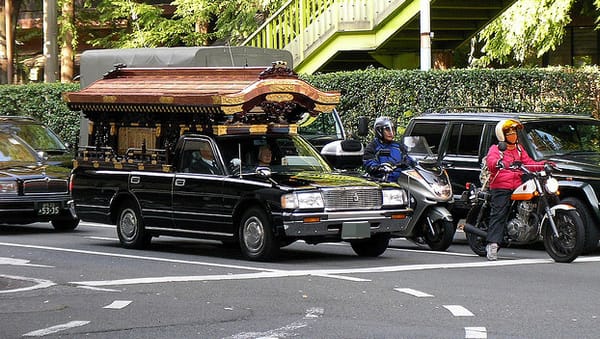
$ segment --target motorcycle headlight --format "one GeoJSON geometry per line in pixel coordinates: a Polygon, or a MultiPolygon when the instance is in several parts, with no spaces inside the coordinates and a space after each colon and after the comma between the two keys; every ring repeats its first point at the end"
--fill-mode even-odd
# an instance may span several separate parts
{"type": "Polygon", "coordinates": [[[382,204],[383,206],[398,205],[406,205],[408,201],[408,196],[405,190],[401,189],[383,189],[382,192],[383,201],[382,204]]]}
{"type": "Polygon", "coordinates": [[[0,194],[14,194],[18,192],[18,185],[16,181],[8,181],[6,182],[0,182],[0,194]]]}
{"type": "Polygon", "coordinates": [[[445,184],[433,183],[431,186],[433,190],[434,193],[438,196],[443,199],[449,199],[452,195],[452,190],[450,185],[449,184],[445,184]]]}
{"type": "Polygon", "coordinates": [[[320,192],[295,192],[293,193],[286,194],[281,197],[281,202],[282,208],[287,209],[311,209],[324,208],[324,201],[322,196],[320,192]]]}
{"type": "Polygon", "coordinates": [[[548,178],[545,183],[545,188],[547,192],[555,194],[557,193],[559,188],[559,184],[558,181],[554,178],[548,178]]]}

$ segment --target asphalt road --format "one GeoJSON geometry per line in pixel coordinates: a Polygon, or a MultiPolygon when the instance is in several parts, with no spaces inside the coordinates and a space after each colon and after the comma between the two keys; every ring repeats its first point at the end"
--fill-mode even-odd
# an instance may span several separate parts
{"type": "Polygon", "coordinates": [[[296,243],[284,249],[278,262],[266,263],[245,261],[237,251],[214,242],[168,237],[155,238],[149,250],[127,250],[120,247],[113,226],[83,223],[72,233],[56,233],[48,223],[22,226],[0,226],[0,338],[40,337],[83,338],[481,338],[597,338],[600,334],[600,252],[581,257],[571,264],[555,264],[540,247],[501,249],[499,262],[490,262],[473,254],[460,233],[447,252],[433,252],[402,239],[394,239],[389,249],[380,258],[358,258],[348,244],[329,244],[311,245],[296,243]]]}

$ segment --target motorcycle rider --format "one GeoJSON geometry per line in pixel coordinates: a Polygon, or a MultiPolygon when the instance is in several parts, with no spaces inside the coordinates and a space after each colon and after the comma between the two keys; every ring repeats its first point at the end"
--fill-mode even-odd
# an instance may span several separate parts
{"type": "Polygon", "coordinates": [[[495,132],[498,142],[506,142],[506,150],[501,151],[497,144],[491,146],[488,151],[486,158],[487,166],[491,172],[490,185],[491,203],[490,222],[487,237],[486,253],[488,260],[497,260],[497,254],[499,249],[499,245],[503,239],[511,202],[510,198],[512,193],[522,182],[522,172],[518,170],[511,170],[507,167],[516,162],[520,162],[532,171],[537,171],[543,169],[544,162],[538,162],[530,158],[527,153],[518,142],[518,131],[523,129],[523,125],[518,121],[511,119],[501,121],[496,125],[495,132]]]}
{"type": "Polygon", "coordinates": [[[387,181],[392,182],[397,181],[403,168],[415,166],[416,163],[414,159],[408,156],[406,146],[394,141],[395,134],[393,124],[389,117],[382,116],[375,119],[374,130],[375,138],[365,147],[363,158],[363,166],[369,175],[381,178],[388,174],[387,181]],[[387,149],[390,152],[380,152],[387,149]]]}

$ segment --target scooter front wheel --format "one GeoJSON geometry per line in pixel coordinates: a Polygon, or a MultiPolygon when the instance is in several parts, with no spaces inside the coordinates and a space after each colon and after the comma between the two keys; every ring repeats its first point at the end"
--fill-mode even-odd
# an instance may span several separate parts
{"type": "Polygon", "coordinates": [[[427,224],[424,225],[424,239],[427,244],[432,250],[439,251],[446,251],[450,246],[452,244],[455,232],[455,228],[453,223],[447,220],[440,219],[432,222],[433,233],[427,224]]]}

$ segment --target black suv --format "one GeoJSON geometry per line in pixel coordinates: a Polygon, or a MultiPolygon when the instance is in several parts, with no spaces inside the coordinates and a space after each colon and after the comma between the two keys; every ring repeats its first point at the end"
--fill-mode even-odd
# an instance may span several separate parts
{"type": "MultiPolygon", "coordinates": [[[[586,252],[595,249],[599,241],[600,209],[600,121],[589,117],[573,115],[510,113],[470,112],[472,113],[428,113],[412,119],[405,130],[405,136],[425,136],[428,142],[434,149],[434,153],[444,154],[443,159],[453,165],[448,171],[455,196],[455,205],[452,212],[456,221],[464,218],[468,209],[467,201],[461,198],[461,193],[466,191],[466,182],[479,184],[480,164],[491,144],[498,142],[495,135],[495,127],[498,121],[511,118],[520,121],[525,127],[520,133],[519,139],[524,148],[533,159],[554,161],[562,171],[554,173],[556,178],[560,180],[560,196],[562,201],[574,205],[586,223],[586,252]]],[[[420,154],[411,154],[418,158],[420,154]]]]}
{"type": "Polygon", "coordinates": [[[20,116],[0,116],[0,128],[6,129],[10,129],[12,133],[16,134],[34,149],[39,152],[44,152],[43,156],[47,162],[55,165],[59,165],[67,167],[72,167],[72,161],[74,155],[69,148],[54,131],[40,122],[30,117],[20,116]]]}

